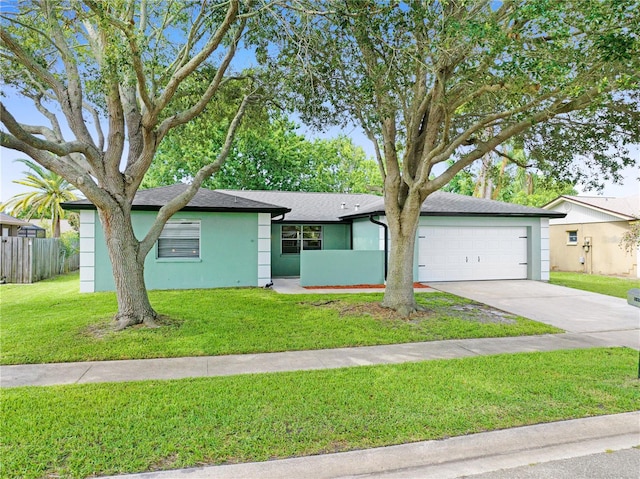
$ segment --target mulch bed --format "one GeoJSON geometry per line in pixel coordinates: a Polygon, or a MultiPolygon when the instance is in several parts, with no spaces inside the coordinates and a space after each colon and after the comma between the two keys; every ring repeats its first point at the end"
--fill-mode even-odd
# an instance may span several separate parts
{"type": "Polygon", "coordinates": [[[349,316],[366,316],[381,320],[400,320],[418,325],[423,321],[436,317],[452,315],[459,319],[483,323],[492,323],[515,324],[515,315],[478,303],[455,305],[427,306],[426,310],[413,312],[409,317],[405,317],[392,309],[383,307],[379,302],[368,302],[352,303],[334,299],[303,302],[299,304],[337,310],[340,317],[349,316]]]}

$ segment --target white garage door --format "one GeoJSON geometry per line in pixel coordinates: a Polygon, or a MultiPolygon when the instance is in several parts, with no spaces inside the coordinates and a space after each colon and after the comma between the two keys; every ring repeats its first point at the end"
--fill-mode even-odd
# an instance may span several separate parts
{"type": "Polygon", "coordinates": [[[419,227],[419,281],[452,281],[475,280],[519,279],[527,279],[527,247],[528,243],[526,227],[450,227],[432,226],[434,227],[419,227]]]}

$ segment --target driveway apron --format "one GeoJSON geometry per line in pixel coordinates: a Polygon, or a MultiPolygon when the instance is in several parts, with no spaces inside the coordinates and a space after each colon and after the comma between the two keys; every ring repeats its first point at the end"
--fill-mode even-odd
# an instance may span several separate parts
{"type": "Polygon", "coordinates": [[[474,300],[505,311],[561,328],[570,333],[585,333],[593,337],[610,341],[612,345],[640,348],[640,309],[631,306],[623,299],[530,280],[514,280],[512,281],[483,281],[428,283],[435,289],[474,300]]]}

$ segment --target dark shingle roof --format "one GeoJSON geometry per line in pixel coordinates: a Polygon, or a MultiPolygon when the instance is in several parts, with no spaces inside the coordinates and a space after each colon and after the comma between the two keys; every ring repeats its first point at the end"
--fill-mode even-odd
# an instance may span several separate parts
{"type": "Polygon", "coordinates": [[[358,205],[358,212],[373,204],[383,201],[381,197],[369,194],[336,193],[299,192],[239,190],[219,190],[225,193],[290,208],[291,212],[286,214],[284,222],[323,223],[340,222],[340,216],[356,213],[356,205],[358,205]]]}
{"type": "MultiPolygon", "coordinates": [[[[294,192],[238,190],[214,190],[201,189],[182,211],[201,211],[222,212],[226,211],[269,212],[275,217],[286,213],[284,221],[305,223],[332,223],[372,215],[384,215],[385,211],[383,198],[369,194],[294,192]]],[[[495,216],[536,217],[564,217],[566,213],[443,192],[435,192],[428,197],[421,209],[421,216],[495,216]]],[[[186,189],[187,185],[177,184],[170,186],[138,191],[133,203],[133,210],[157,210],[186,189]]],[[[62,204],[67,210],[95,209],[94,205],[85,199],[62,204]]]]}
{"type": "MultiPolygon", "coordinates": [[[[268,212],[275,216],[289,212],[288,208],[256,201],[242,197],[211,190],[201,188],[192,199],[181,211],[236,212],[268,212]]],[[[172,199],[184,191],[188,185],[181,184],[144,190],[139,190],[136,194],[133,202],[132,209],[137,210],[158,210],[172,199]]],[[[63,208],[69,210],[95,209],[94,205],[86,199],[62,203],[63,208]]]]}
{"type": "MultiPolygon", "coordinates": [[[[421,216],[502,216],[525,217],[565,217],[564,213],[557,212],[514,204],[438,191],[431,194],[424,202],[421,209],[421,216]]],[[[356,213],[342,215],[343,219],[356,218],[373,214],[380,215],[384,214],[384,204],[381,198],[378,203],[370,205],[356,213]]]]}

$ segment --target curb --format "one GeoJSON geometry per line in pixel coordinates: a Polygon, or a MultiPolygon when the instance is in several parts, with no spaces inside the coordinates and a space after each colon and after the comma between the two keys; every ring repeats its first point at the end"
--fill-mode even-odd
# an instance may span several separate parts
{"type": "Polygon", "coordinates": [[[635,412],[563,421],[488,432],[450,438],[363,450],[254,463],[214,466],[116,476],[108,478],[147,479],[235,479],[252,478],[271,479],[297,477],[308,479],[354,479],[360,477],[394,479],[408,478],[435,479],[452,479],[467,475],[476,474],[537,463],[577,457],[614,450],[627,449],[640,444],[640,412],[635,412]]]}

